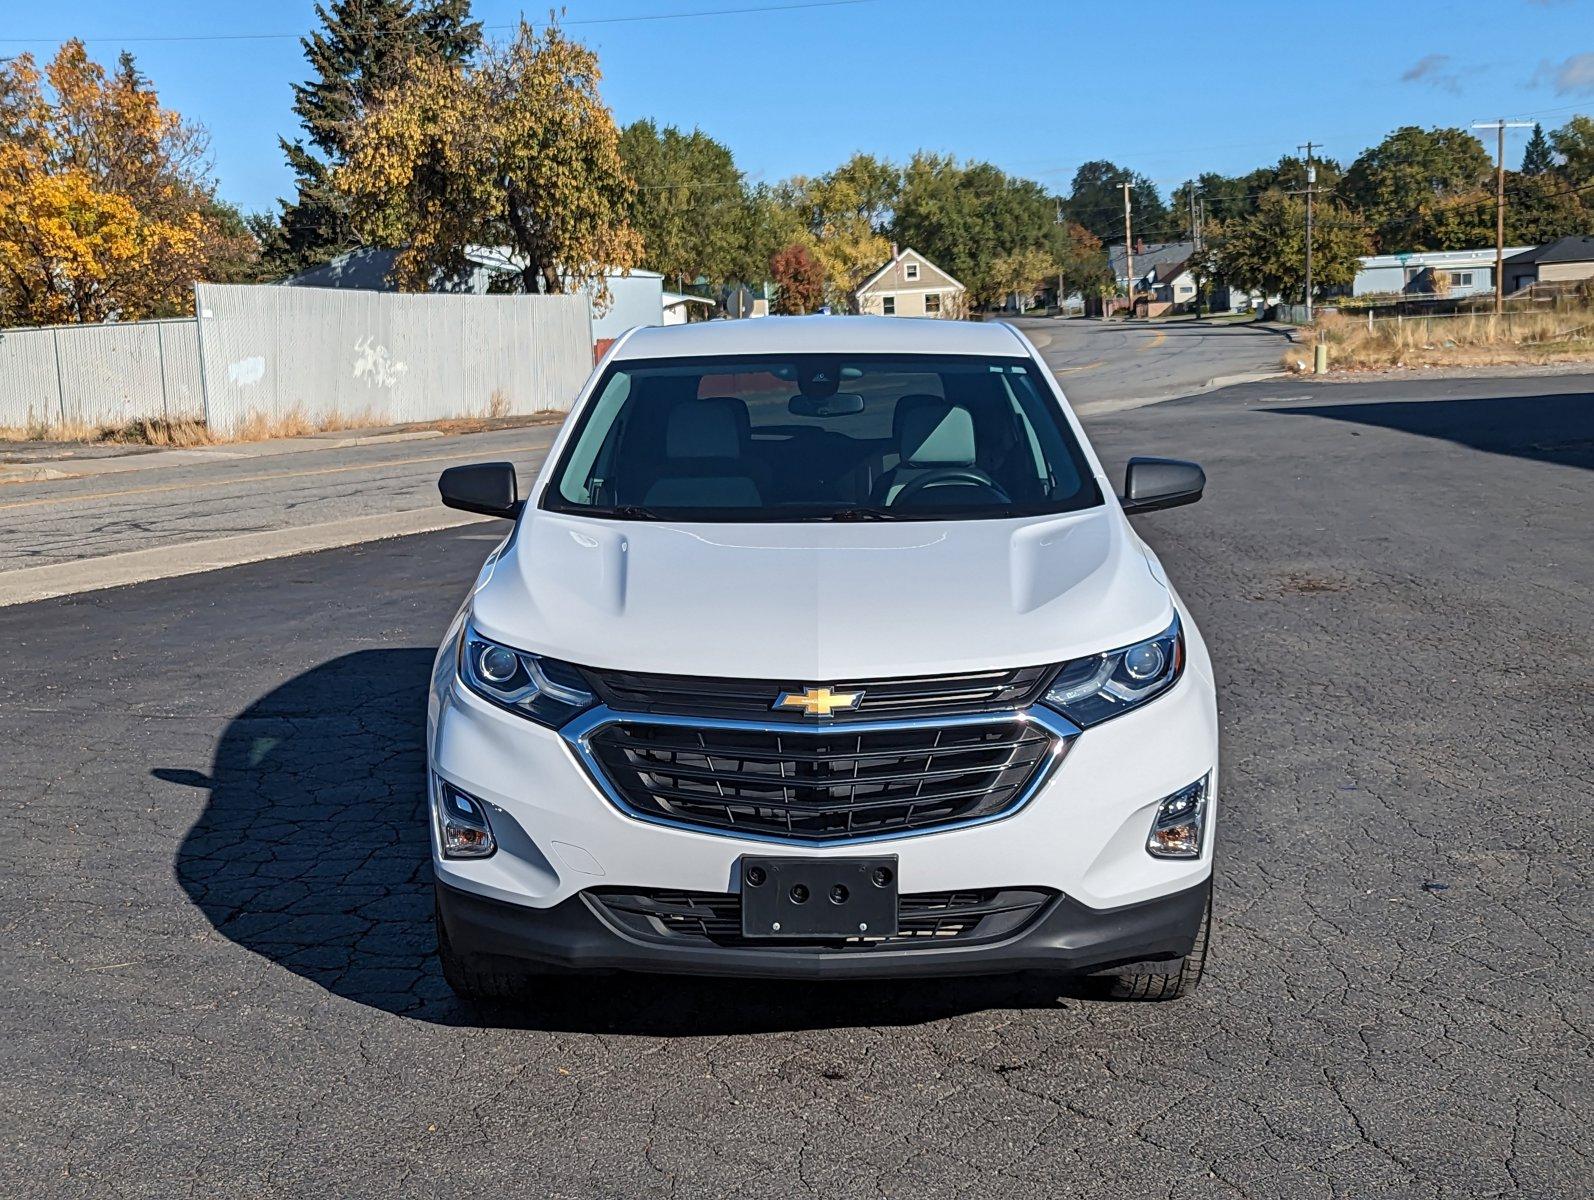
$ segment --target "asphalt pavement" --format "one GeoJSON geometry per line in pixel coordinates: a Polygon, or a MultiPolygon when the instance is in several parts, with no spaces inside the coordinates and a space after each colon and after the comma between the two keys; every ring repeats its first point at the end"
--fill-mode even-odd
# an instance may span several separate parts
{"type": "Polygon", "coordinates": [[[1124,409],[1201,391],[1216,384],[1235,383],[1281,373],[1282,359],[1293,343],[1293,332],[1287,327],[1267,323],[1183,319],[1133,323],[1119,320],[1015,318],[1012,322],[1036,345],[1077,411],[1087,415],[1124,409]]]}
{"type": "Polygon", "coordinates": [[[1034,978],[823,986],[615,977],[565,985],[510,1008],[474,1008],[451,998],[432,959],[421,740],[426,672],[435,643],[495,535],[490,526],[438,532],[0,609],[0,1040],[5,1046],[0,1194],[36,1197],[879,1197],[1586,1197],[1590,1175],[1589,807],[1594,378],[1459,383],[1250,385],[1086,421],[1114,474],[1131,452],[1195,457],[1212,480],[1201,505],[1139,518],[1213,645],[1225,736],[1213,957],[1200,993],[1176,1005],[1106,1004],[1034,978]]]}

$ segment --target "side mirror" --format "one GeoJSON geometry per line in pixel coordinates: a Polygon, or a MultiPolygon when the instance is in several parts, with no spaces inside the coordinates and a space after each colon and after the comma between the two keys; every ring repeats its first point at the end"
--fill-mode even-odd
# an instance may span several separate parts
{"type": "Polygon", "coordinates": [[[1205,473],[1199,465],[1188,461],[1150,457],[1132,457],[1126,467],[1122,507],[1126,514],[1149,512],[1193,503],[1201,499],[1206,481],[1205,473]]]}
{"type": "Polygon", "coordinates": [[[442,503],[449,507],[490,516],[513,519],[521,512],[515,468],[510,462],[490,462],[451,467],[442,472],[438,485],[442,503]]]}

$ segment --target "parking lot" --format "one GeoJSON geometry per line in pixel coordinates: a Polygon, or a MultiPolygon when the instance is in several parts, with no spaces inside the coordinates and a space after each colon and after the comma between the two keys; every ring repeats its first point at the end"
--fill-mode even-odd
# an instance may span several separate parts
{"type": "Polygon", "coordinates": [[[1212,482],[1201,505],[1137,519],[1203,626],[1218,672],[1225,742],[1214,954],[1201,992],[1179,1005],[1108,1004],[1037,978],[818,986],[614,977],[569,984],[513,1008],[473,1009],[452,999],[432,959],[421,740],[425,678],[436,641],[497,532],[481,524],[0,609],[0,1038],[7,1048],[0,1194],[24,1196],[738,1196],[1581,1197],[1589,1180],[1589,813],[1594,377],[1390,384],[1257,383],[1087,420],[1113,475],[1132,452],[1201,460],[1212,482]]]}

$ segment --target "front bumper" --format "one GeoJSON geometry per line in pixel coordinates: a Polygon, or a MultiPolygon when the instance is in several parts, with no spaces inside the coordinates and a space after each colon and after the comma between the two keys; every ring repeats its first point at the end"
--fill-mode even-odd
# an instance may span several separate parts
{"type": "Polygon", "coordinates": [[[603,907],[582,892],[543,910],[502,902],[440,884],[437,888],[438,912],[454,952],[469,957],[509,958],[552,970],[586,972],[622,971],[719,976],[820,979],[904,978],[1033,972],[1084,974],[1130,963],[1175,959],[1189,953],[1208,902],[1210,880],[1155,899],[1107,910],[1093,910],[1066,896],[1058,896],[1028,925],[1002,941],[962,945],[826,949],[809,947],[684,945],[637,937],[610,918],[603,907]]]}
{"type": "MultiPolygon", "coordinates": [[[[1066,897],[1058,912],[1074,912],[1078,923],[1203,887],[1210,878],[1218,823],[1218,724],[1210,663],[1188,614],[1184,615],[1191,661],[1183,677],[1169,692],[1143,707],[1085,731],[1025,805],[998,820],[873,841],[863,853],[896,855],[903,894],[1029,886],[1048,889],[1066,897]],[[1143,848],[1158,801],[1203,777],[1210,778],[1202,856],[1187,860],[1153,859],[1143,848]]],[[[827,857],[858,855],[860,846],[749,840],[652,823],[627,814],[598,786],[563,735],[481,701],[458,683],[451,633],[434,667],[428,717],[429,786],[445,780],[485,804],[499,846],[496,854],[481,860],[443,859],[433,830],[433,865],[437,881],[452,892],[511,906],[510,916],[577,910],[567,907],[583,890],[599,888],[677,889],[698,894],[738,891],[740,859],[745,853],[827,857]]],[[[1044,930],[1026,936],[1028,946],[1047,946],[1044,930]]],[[[948,948],[928,952],[959,960],[965,952],[948,948]]],[[[1049,950],[1072,953],[1067,938],[1049,950]]],[[[671,962],[691,958],[672,946],[671,962]]]]}

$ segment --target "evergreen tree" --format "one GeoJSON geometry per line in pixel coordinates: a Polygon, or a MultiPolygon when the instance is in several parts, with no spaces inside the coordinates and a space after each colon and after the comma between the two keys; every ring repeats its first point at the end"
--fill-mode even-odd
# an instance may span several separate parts
{"type": "Polygon", "coordinates": [[[320,261],[358,244],[348,221],[345,205],[330,184],[331,172],[346,160],[350,136],[375,94],[400,82],[413,55],[428,54],[456,64],[471,57],[481,45],[481,23],[470,19],[469,0],[332,0],[330,6],[317,3],[316,12],[324,28],[301,41],[315,77],[294,87],[294,111],[304,126],[304,139],[279,140],[296,178],[296,200],[283,202],[281,218],[263,248],[272,266],[284,274],[320,261]]]}
{"type": "Polygon", "coordinates": [[[1553,169],[1554,159],[1549,140],[1546,136],[1541,124],[1535,123],[1532,134],[1525,148],[1521,169],[1522,175],[1531,176],[1545,174],[1553,169]]]}

